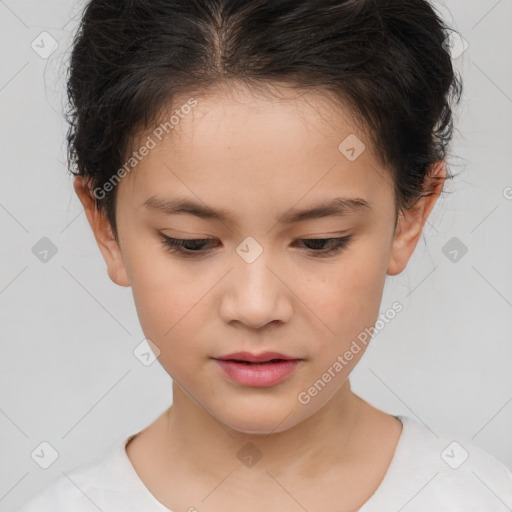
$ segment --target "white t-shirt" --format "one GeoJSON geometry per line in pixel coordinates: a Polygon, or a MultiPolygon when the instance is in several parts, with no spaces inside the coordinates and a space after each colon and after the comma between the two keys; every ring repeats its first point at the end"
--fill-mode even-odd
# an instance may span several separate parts
{"type": "MultiPolygon", "coordinates": [[[[369,500],[360,508],[359,512],[421,512],[505,512],[512,509],[512,472],[494,457],[480,449],[468,441],[456,440],[446,433],[439,433],[439,438],[422,424],[409,417],[398,415],[398,419],[403,423],[403,430],[390,465],[381,484],[369,500]]],[[[56,479],[28,502],[19,512],[130,512],[171,512],[152,495],[138,476],[125,450],[126,443],[138,432],[134,432],[111,448],[106,454],[76,467],[70,471],[56,479]]],[[[199,502],[190,507],[202,510],[199,502]]]]}

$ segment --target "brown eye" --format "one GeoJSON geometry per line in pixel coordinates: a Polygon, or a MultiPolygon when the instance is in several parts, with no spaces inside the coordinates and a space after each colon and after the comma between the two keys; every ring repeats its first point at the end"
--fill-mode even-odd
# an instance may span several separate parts
{"type": "Polygon", "coordinates": [[[298,241],[302,242],[311,251],[320,255],[327,255],[337,253],[344,249],[352,239],[352,235],[336,238],[318,238],[302,239],[298,241]],[[327,246],[325,249],[325,244],[327,246]]]}
{"type": "MultiPolygon", "coordinates": [[[[172,238],[162,234],[162,241],[166,249],[174,253],[178,253],[184,256],[196,256],[208,254],[212,249],[205,249],[213,239],[184,239],[172,238]]],[[[336,238],[321,238],[299,239],[298,241],[305,245],[307,250],[311,252],[316,256],[334,255],[344,249],[352,239],[353,235],[336,238]]]]}
{"type": "Polygon", "coordinates": [[[178,252],[187,255],[203,254],[210,251],[204,251],[204,245],[211,241],[213,239],[182,239],[172,238],[162,234],[162,241],[164,245],[169,251],[174,252],[178,252]]]}

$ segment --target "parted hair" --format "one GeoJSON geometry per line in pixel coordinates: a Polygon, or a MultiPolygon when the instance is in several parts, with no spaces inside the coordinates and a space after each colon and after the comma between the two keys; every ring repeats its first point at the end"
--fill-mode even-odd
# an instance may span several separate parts
{"type": "MultiPolygon", "coordinates": [[[[277,85],[329,94],[350,110],[368,135],[376,153],[393,178],[396,210],[412,207],[418,198],[431,193],[423,188],[433,164],[446,158],[453,132],[453,103],[460,101],[463,83],[454,69],[446,42],[451,30],[427,0],[91,0],[85,6],[72,45],[67,80],[68,109],[66,113],[69,126],[67,137],[68,167],[72,174],[84,177],[92,190],[103,186],[124,164],[138,135],[158,124],[164,114],[177,107],[177,99],[206,92],[212,86],[237,82],[261,90],[277,85]]],[[[117,187],[109,187],[109,191],[96,198],[96,205],[107,217],[117,238],[115,211],[117,187]]]]}

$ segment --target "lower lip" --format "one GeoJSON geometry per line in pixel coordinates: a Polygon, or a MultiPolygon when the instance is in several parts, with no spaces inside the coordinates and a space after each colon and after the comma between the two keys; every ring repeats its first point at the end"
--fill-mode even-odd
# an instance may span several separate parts
{"type": "Polygon", "coordinates": [[[300,360],[289,360],[273,363],[250,364],[238,363],[233,361],[219,360],[215,360],[230,379],[240,384],[256,387],[266,387],[274,385],[278,383],[293,372],[299,364],[300,360]]]}

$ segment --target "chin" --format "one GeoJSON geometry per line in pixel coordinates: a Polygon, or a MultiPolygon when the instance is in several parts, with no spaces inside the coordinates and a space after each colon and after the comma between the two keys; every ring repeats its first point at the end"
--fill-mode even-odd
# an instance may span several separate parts
{"type": "Polygon", "coordinates": [[[235,416],[221,418],[217,415],[217,419],[229,428],[242,434],[253,435],[263,435],[276,434],[288,430],[294,426],[289,424],[293,417],[291,414],[282,414],[287,409],[281,408],[273,414],[267,407],[266,410],[258,411],[253,410],[247,412],[244,417],[239,408],[237,411],[237,415],[235,416]]]}
{"type": "Polygon", "coordinates": [[[278,424],[280,420],[278,420],[275,422],[261,423],[255,424],[255,422],[249,423],[246,422],[242,424],[235,424],[227,425],[233,430],[245,435],[265,435],[276,434],[283,431],[288,429],[280,427],[276,429],[276,424],[278,424]]]}

